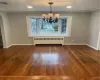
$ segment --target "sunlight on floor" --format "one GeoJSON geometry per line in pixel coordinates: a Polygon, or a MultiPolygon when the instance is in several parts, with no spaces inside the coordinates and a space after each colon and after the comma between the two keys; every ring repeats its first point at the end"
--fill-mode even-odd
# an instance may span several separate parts
{"type": "Polygon", "coordinates": [[[54,65],[59,64],[59,54],[53,53],[49,54],[51,53],[48,54],[47,52],[47,54],[43,53],[39,54],[33,54],[34,61],[36,62],[37,61],[41,61],[42,64],[49,65],[54,65]],[[39,59],[41,60],[36,60],[39,59]]]}

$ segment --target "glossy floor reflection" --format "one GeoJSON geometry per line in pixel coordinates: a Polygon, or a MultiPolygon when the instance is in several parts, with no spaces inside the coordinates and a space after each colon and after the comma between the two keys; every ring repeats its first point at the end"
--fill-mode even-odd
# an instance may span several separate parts
{"type": "Polygon", "coordinates": [[[44,45],[40,46],[13,46],[7,49],[0,49],[0,76],[10,76],[8,77],[14,76],[18,77],[23,76],[29,77],[40,76],[46,76],[48,78],[52,79],[52,77],[62,77],[64,76],[70,78],[69,80],[71,80],[71,78],[75,80],[75,78],[86,79],[84,80],[92,78],[91,79],[91,80],[95,78],[99,78],[100,74],[100,52],[94,50],[86,46],[62,46],[52,45],[54,46],[49,45],[43,46],[44,45]]]}
{"type": "Polygon", "coordinates": [[[64,61],[65,58],[66,57],[62,54],[54,53],[45,53],[37,54],[39,53],[35,54],[37,53],[33,53],[33,59],[35,60],[33,60],[36,66],[37,65],[39,64],[44,65],[56,65],[60,64],[63,65],[61,64],[66,65],[67,63],[68,62],[64,63],[65,62],[61,60],[60,61],[61,57],[64,61]]]}

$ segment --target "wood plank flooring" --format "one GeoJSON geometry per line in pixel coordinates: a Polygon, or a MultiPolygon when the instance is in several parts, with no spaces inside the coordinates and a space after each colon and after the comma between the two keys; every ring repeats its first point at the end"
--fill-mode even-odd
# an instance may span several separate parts
{"type": "Polygon", "coordinates": [[[92,49],[86,46],[69,46],[51,45],[39,45],[37,46],[13,46],[7,49],[0,49],[0,80],[100,80],[100,52],[92,49]]]}

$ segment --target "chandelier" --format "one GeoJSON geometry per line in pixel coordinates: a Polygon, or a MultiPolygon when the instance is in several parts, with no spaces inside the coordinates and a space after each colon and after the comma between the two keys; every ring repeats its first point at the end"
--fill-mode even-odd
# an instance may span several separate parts
{"type": "Polygon", "coordinates": [[[50,12],[47,14],[42,14],[43,20],[45,22],[47,22],[51,24],[52,23],[57,23],[58,21],[58,17],[59,19],[60,14],[53,14],[52,9],[53,2],[49,2],[48,4],[50,5],[50,12]]]}

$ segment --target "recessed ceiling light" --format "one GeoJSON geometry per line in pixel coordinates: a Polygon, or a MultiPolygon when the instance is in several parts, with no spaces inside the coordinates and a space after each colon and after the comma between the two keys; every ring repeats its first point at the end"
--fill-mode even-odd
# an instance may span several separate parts
{"type": "Polygon", "coordinates": [[[27,6],[28,9],[32,9],[34,7],[30,6],[27,6]]]}
{"type": "Polygon", "coordinates": [[[71,6],[66,6],[66,8],[70,8],[69,9],[73,7],[71,6]]]}

